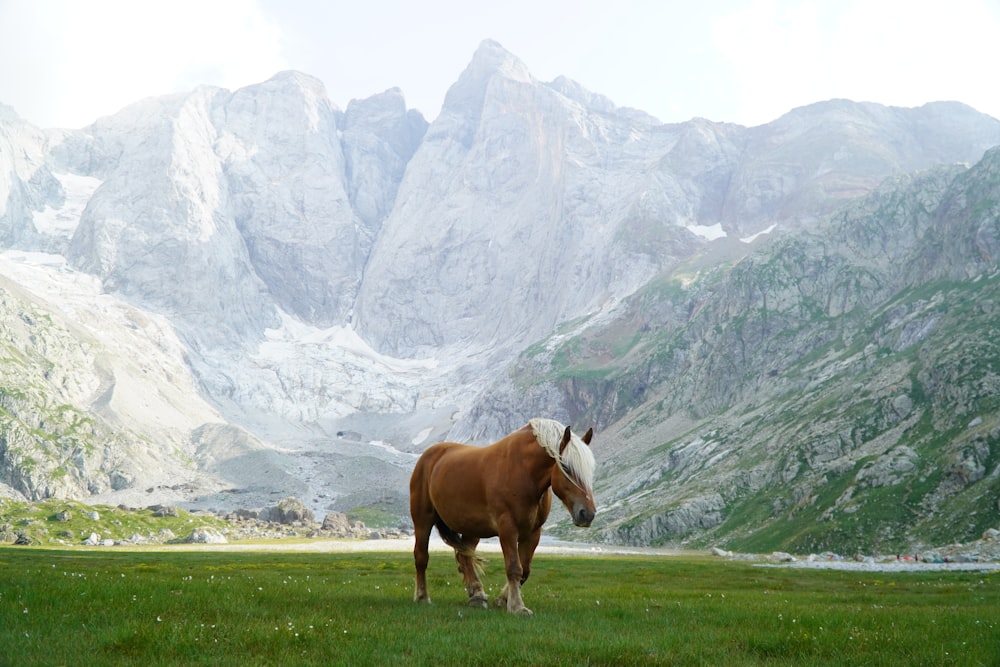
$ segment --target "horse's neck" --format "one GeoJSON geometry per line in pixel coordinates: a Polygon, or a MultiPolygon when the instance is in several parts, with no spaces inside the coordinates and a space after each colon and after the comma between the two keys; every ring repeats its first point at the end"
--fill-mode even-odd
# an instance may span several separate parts
{"type": "Polygon", "coordinates": [[[526,433],[517,432],[509,436],[510,440],[508,446],[515,454],[509,458],[514,468],[523,466],[522,474],[527,474],[533,481],[539,494],[544,493],[551,485],[552,468],[556,465],[556,461],[535,439],[530,430],[526,433]]]}

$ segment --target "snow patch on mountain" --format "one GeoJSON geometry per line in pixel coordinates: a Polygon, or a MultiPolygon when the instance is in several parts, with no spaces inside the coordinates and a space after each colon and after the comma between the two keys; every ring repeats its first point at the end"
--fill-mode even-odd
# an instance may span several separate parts
{"type": "Polygon", "coordinates": [[[760,237],[766,235],[770,234],[777,228],[777,224],[773,224],[768,227],[754,234],[744,237],[740,238],[740,241],[747,244],[751,243],[760,237]]]}
{"type": "Polygon", "coordinates": [[[63,205],[57,207],[47,204],[43,210],[34,212],[32,221],[37,231],[46,235],[60,237],[67,239],[71,238],[78,225],[84,209],[96,190],[103,183],[99,178],[68,173],[52,173],[62,187],[65,197],[63,205]]]}
{"type": "Polygon", "coordinates": [[[283,311],[280,315],[281,327],[265,330],[265,341],[260,345],[257,358],[280,363],[294,357],[302,346],[310,347],[310,357],[338,359],[352,357],[370,362],[374,370],[380,370],[384,373],[421,373],[431,371],[439,367],[439,360],[433,357],[422,359],[401,359],[382,354],[376,351],[358,335],[350,325],[321,328],[304,323],[283,311]]]}
{"type": "Polygon", "coordinates": [[[202,381],[219,401],[225,414],[276,440],[301,437],[302,424],[328,424],[359,411],[391,415],[409,413],[426,409],[435,410],[452,401],[457,390],[444,380],[456,367],[436,357],[417,359],[400,359],[374,351],[349,325],[319,327],[308,324],[285,312],[279,312],[280,326],[265,330],[264,339],[240,354],[222,355],[216,350],[192,355],[191,361],[202,381]]]}
{"type": "Polygon", "coordinates": [[[687,229],[698,236],[708,240],[713,240],[726,237],[727,233],[723,229],[721,223],[717,223],[712,225],[701,225],[691,224],[686,226],[687,229]]]}

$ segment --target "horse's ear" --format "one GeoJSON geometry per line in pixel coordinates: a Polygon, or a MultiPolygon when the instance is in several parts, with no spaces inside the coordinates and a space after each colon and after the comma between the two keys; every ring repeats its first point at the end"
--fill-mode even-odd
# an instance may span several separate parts
{"type": "Polygon", "coordinates": [[[571,431],[570,426],[567,426],[564,432],[559,448],[559,453],[561,456],[565,448],[570,441],[571,437],[571,431]]]}
{"type": "Polygon", "coordinates": [[[582,441],[589,446],[591,442],[593,435],[593,428],[591,427],[582,437],[582,441]]]}

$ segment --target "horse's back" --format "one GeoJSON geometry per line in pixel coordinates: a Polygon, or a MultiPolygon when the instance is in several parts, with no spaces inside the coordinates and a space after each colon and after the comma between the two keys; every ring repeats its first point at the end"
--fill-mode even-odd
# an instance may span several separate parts
{"type": "Polygon", "coordinates": [[[421,455],[418,460],[411,476],[411,492],[415,483],[422,483],[426,485],[429,476],[442,459],[451,453],[465,449],[473,449],[468,445],[451,442],[441,442],[428,447],[421,455]]]}
{"type": "Polygon", "coordinates": [[[433,503],[431,499],[431,479],[435,472],[440,473],[439,466],[442,460],[447,458],[449,454],[464,449],[470,449],[470,446],[452,442],[441,442],[427,448],[420,456],[411,475],[410,484],[410,498],[411,514],[416,521],[418,515],[433,511],[433,503]]]}

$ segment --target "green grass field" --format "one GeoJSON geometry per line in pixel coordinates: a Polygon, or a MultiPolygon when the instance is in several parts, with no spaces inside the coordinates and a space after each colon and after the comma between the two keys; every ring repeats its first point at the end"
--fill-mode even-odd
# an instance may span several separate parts
{"type": "MultiPolygon", "coordinates": [[[[432,606],[412,603],[412,560],[405,553],[318,553],[50,549],[0,546],[0,665],[241,665],[644,665],[934,665],[1000,665],[1000,573],[952,572],[863,573],[775,568],[701,557],[565,556],[538,554],[523,596],[534,617],[513,616],[499,609],[477,610],[464,606],[464,590],[450,554],[432,553],[429,580],[432,606]]],[[[503,581],[501,556],[490,554],[486,568],[489,592],[495,595],[503,581]]]]}

